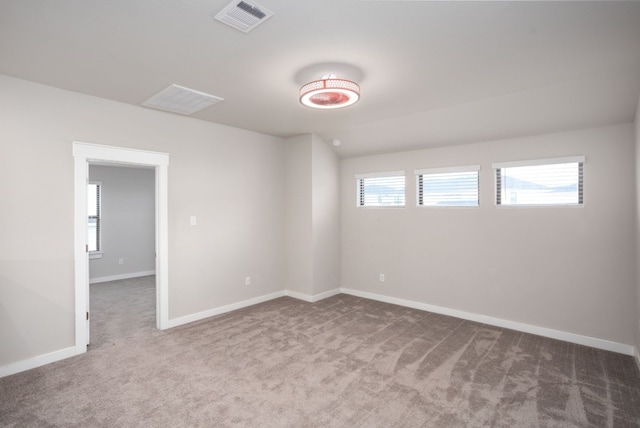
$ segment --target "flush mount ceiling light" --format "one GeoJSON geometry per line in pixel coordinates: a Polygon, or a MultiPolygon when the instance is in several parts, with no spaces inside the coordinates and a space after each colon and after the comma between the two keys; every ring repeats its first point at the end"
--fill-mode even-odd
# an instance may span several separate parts
{"type": "Polygon", "coordinates": [[[302,86],[299,92],[300,102],[306,106],[318,109],[332,109],[350,106],[356,103],[360,97],[360,88],[358,84],[352,81],[338,78],[332,74],[328,74],[323,76],[321,80],[312,81],[302,86]]]}

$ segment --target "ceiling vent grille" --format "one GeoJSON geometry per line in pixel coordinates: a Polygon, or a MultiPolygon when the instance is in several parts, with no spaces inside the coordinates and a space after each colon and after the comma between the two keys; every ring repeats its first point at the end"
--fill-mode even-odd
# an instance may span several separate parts
{"type": "Polygon", "coordinates": [[[148,107],[186,115],[190,115],[220,102],[225,99],[174,84],[172,84],[143,102],[142,105],[148,107]]]}
{"type": "Polygon", "coordinates": [[[255,3],[251,3],[243,1],[234,0],[215,16],[216,19],[224,23],[245,33],[247,33],[272,16],[273,13],[255,3]]]}

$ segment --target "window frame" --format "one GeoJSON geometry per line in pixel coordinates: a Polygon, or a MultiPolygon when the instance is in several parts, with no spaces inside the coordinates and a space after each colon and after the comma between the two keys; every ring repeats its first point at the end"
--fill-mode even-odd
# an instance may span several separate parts
{"type": "MultiPolygon", "coordinates": [[[[98,214],[94,216],[87,214],[87,231],[88,229],[89,221],[92,217],[96,219],[96,245],[97,249],[92,251],[88,251],[89,259],[96,259],[101,258],[103,254],[102,241],[102,197],[102,181],[94,181],[92,180],[87,183],[87,190],[89,185],[93,185],[97,186],[96,197],[96,214],[98,214]]],[[[89,244],[88,241],[88,232],[87,235],[87,249],[89,244]]],[[[86,200],[89,202],[89,199],[86,200]]]]}
{"type": "Polygon", "coordinates": [[[390,171],[373,173],[359,174],[355,174],[356,182],[356,208],[377,209],[400,209],[406,207],[406,174],[405,170],[398,170],[396,171],[390,171]],[[366,205],[364,197],[365,193],[362,190],[366,179],[386,178],[390,178],[392,177],[402,177],[403,181],[403,192],[404,196],[402,205],[366,205]]]}
{"type": "Polygon", "coordinates": [[[542,208],[571,207],[584,207],[584,164],[586,159],[584,155],[572,156],[542,159],[515,161],[501,162],[493,163],[492,168],[494,171],[494,205],[501,208],[542,208]],[[502,181],[501,174],[501,170],[505,168],[510,168],[564,164],[570,164],[572,163],[578,163],[578,202],[574,203],[551,203],[505,204],[501,201],[503,190],[500,186],[502,181]]]}
{"type": "Polygon", "coordinates": [[[443,208],[447,209],[456,208],[478,208],[480,205],[480,165],[465,165],[467,166],[449,167],[419,169],[414,171],[416,178],[416,206],[420,208],[443,208]],[[424,192],[420,192],[423,188],[424,175],[448,174],[465,173],[467,172],[475,172],[477,177],[476,184],[476,193],[477,199],[475,205],[458,205],[454,204],[446,205],[424,205],[424,192]]]}

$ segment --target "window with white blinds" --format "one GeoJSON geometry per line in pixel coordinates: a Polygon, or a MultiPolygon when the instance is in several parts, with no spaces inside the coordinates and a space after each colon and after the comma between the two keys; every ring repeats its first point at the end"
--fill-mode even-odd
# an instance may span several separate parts
{"type": "Polygon", "coordinates": [[[496,174],[496,205],[583,205],[583,172],[584,156],[571,157],[519,162],[510,162],[493,164],[496,174]]]}
{"type": "Polygon", "coordinates": [[[479,206],[479,165],[468,166],[449,168],[428,169],[416,170],[417,205],[428,207],[452,207],[475,206],[479,206]]]}
{"type": "Polygon", "coordinates": [[[101,183],[91,182],[87,187],[87,195],[88,231],[87,236],[88,252],[97,252],[101,251],[101,183]]]}
{"type": "Polygon", "coordinates": [[[357,207],[405,207],[405,171],[393,171],[390,172],[356,175],[357,189],[357,207]]]}

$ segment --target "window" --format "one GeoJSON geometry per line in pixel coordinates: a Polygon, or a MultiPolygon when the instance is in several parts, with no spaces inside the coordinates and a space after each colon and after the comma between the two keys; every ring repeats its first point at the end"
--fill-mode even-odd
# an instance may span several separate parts
{"type": "Polygon", "coordinates": [[[357,206],[362,207],[405,207],[405,171],[395,171],[392,172],[356,175],[357,185],[357,206]]]}
{"type": "Polygon", "coordinates": [[[444,207],[479,206],[479,166],[465,166],[463,167],[430,169],[418,170],[415,171],[417,184],[417,202],[418,206],[434,207],[444,207]]]}
{"type": "Polygon", "coordinates": [[[511,162],[494,164],[493,167],[496,171],[496,204],[501,205],[583,205],[583,170],[584,156],[520,162],[511,162]]]}
{"type": "Polygon", "coordinates": [[[92,182],[87,185],[87,195],[88,231],[87,236],[88,252],[93,253],[101,252],[101,183],[92,182]]]}

